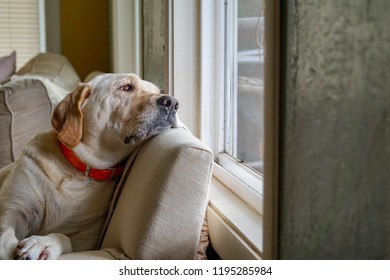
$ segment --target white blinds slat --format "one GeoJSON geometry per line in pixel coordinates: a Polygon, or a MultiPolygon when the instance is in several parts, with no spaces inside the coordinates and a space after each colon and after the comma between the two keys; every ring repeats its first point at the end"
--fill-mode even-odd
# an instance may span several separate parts
{"type": "Polygon", "coordinates": [[[8,55],[15,49],[17,53],[17,69],[18,69],[39,52],[40,48],[39,31],[39,0],[0,0],[0,57],[3,56],[8,55]]]}

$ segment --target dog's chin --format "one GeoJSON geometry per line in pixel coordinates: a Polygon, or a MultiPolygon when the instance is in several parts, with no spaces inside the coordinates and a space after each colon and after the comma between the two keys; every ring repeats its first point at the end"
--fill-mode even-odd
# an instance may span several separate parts
{"type": "Polygon", "coordinates": [[[180,120],[176,112],[166,116],[166,114],[161,114],[156,116],[153,121],[144,123],[137,122],[133,123],[132,128],[125,134],[124,141],[125,144],[134,145],[138,145],[159,134],[166,130],[173,128],[185,127],[180,120]]]}
{"type": "Polygon", "coordinates": [[[134,133],[130,134],[125,137],[124,142],[125,144],[134,145],[139,145],[151,138],[167,130],[172,128],[176,128],[181,127],[175,122],[173,123],[168,123],[164,125],[161,125],[153,127],[147,130],[137,131],[134,133]]]}

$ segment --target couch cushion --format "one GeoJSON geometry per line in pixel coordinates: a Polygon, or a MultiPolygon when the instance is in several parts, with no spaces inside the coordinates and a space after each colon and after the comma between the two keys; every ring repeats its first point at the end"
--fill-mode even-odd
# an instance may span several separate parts
{"type": "Polygon", "coordinates": [[[128,260],[128,258],[124,255],[122,251],[118,249],[108,248],[109,249],[98,250],[79,252],[75,252],[62,255],[58,258],[61,260],[128,260]]]}
{"type": "Polygon", "coordinates": [[[0,57],[0,84],[2,84],[8,81],[13,74],[15,73],[16,67],[16,53],[14,50],[10,55],[2,57],[0,57]]]}
{"type": "Polygon", "coordinates": [[[51,125],[50,122],[52,109],[51,104],[43,84],[37,80],[28,79],[26,80],[18,80],[10,82],[0,88],[0,168],[14,161],[21,152],[25,144],[38,132],[50,129],[51,125]]]}
{"type": "Polygon", "coordinates": [[[101,248],[121,248],[130,259],[195,259],[205,210],[208,200],[208,191],[213,159],[211,152],[197,139],[184,129],[171,129],[147,141],[140,150],[133,163],[107,229],[101,248]]]}
{"type": "Polygon", "coordinates": [[[81,81],[77,73],[67,58],[61,55],[50,53],[40,53],[24,65],[16,74],[19,75],[25,75],[40,76],[48,78],[53,82],[59,86],[69,91],[73,90],[76,85],[81,81]]]}

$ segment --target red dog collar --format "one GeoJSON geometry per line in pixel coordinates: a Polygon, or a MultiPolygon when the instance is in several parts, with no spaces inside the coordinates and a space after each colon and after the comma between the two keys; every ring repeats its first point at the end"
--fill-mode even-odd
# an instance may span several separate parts
{"type": "Polygon", "coordinates": [[[98,169],[92,168],[83,162],[76,156],[72,150],[67,147],[60,141],[59,141],[61,149],[66,159],[78,170],[85,174],[86,176],[99,181],[110,181],[122,175],[124,170],[124,165],[117,165],[111,168],[107,169],[98,169]]]}

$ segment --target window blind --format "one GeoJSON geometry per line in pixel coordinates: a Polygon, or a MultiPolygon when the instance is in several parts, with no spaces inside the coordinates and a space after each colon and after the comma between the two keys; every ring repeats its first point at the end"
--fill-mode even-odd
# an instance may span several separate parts
{"type": "Polygon", "coordinates": [[[3,56],[8,55],[14,50],[16,50],[17,56],[17,70],[40,51],[39,10],[39,0],[0,0],[0,57],[3,56]]]}

